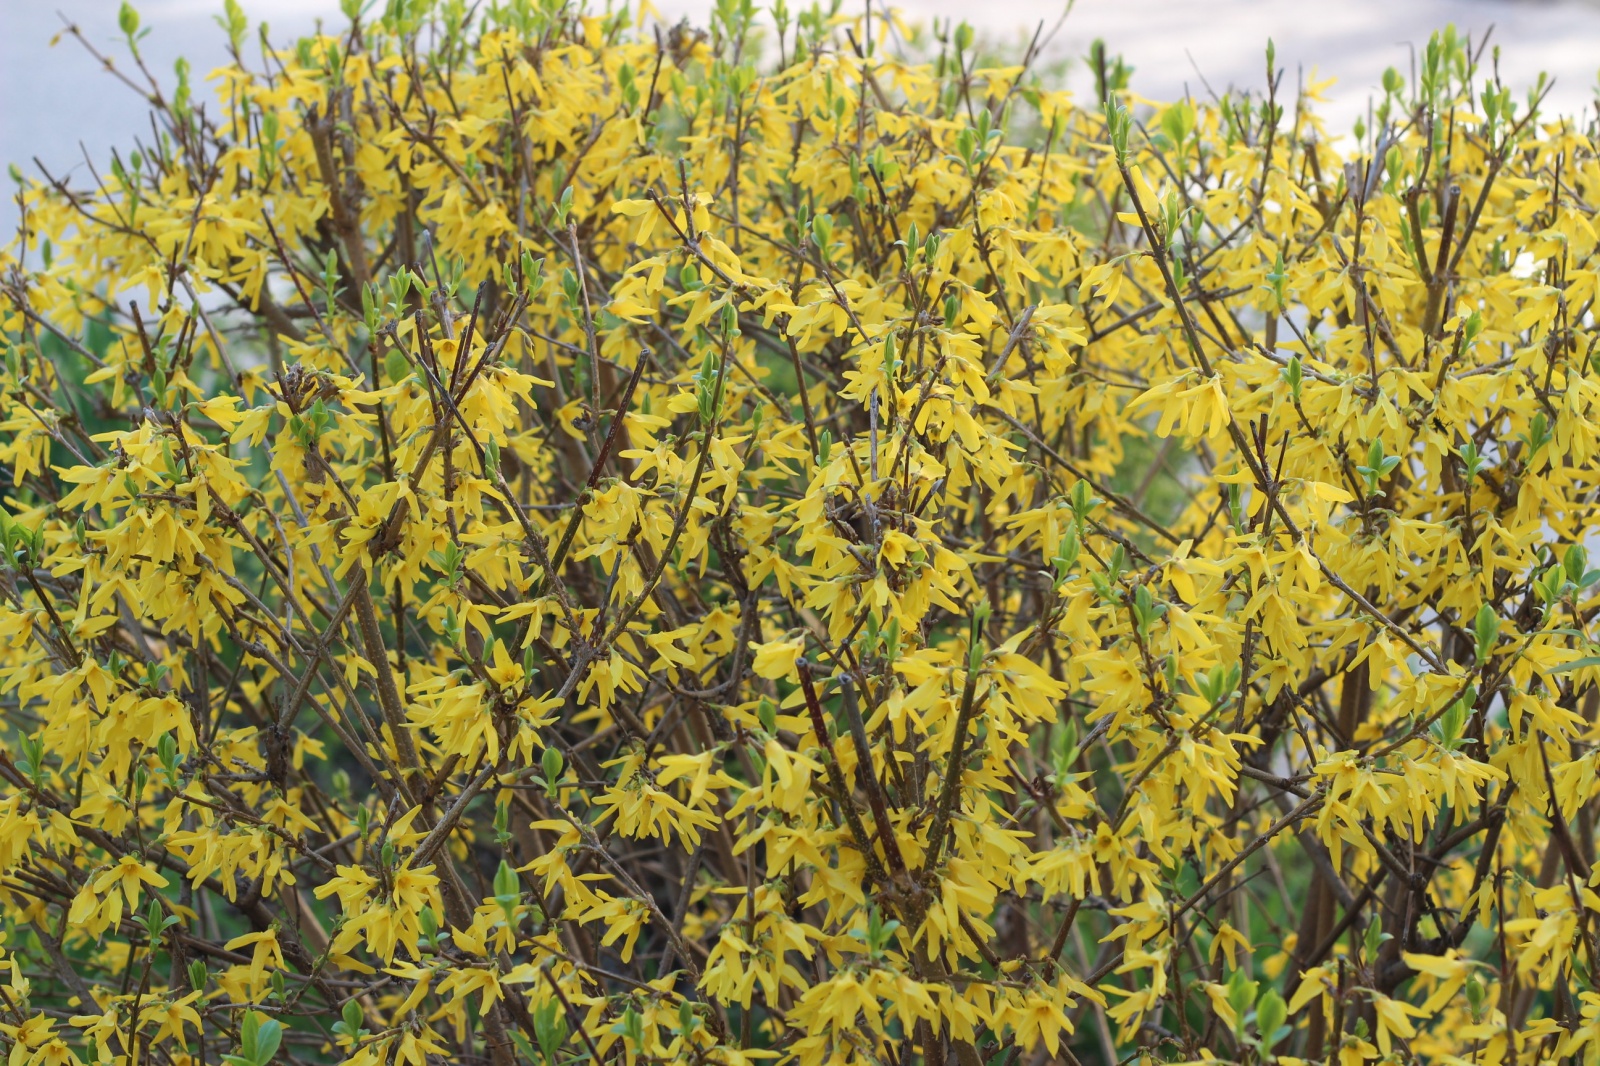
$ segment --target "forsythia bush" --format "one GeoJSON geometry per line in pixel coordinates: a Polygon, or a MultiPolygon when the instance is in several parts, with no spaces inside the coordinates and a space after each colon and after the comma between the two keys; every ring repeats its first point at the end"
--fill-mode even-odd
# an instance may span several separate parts
{"type": "Polygon", "coordinates": [[[122,9],[130,60],[109,66],[151,102],[152,128],[106,167],[19,183],[22,232],[0,263],[5,501],[1,590],[0,1031],[12,1064],[659,1063],[1597,1062],[1600,579],[1585,550],[1600,531],[1596,131],[1502,87],[1479,43],[1440,34],[1348,140],[1324,131],[1311,88],[1287,100],[1269,46],[1265,93],[1154,107],[1130,94],[1128,68],[1095,48],[1096,102],[1075,102],[1036,73],[1042,41],[1011,60],[983,60],[966,26],[918,37],[893,19],[720,0],[707,29],[657,27],[625,3],[597,16],[556,1],[396,0],[280,51],[226,3],[233,59],[204,103],[195,72],[148,73],[137,12],[122,9]]]}

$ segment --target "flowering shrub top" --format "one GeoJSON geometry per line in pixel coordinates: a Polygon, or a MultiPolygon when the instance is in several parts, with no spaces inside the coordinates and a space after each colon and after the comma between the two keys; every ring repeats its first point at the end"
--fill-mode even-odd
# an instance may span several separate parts
{"type": "Polygon", "coordinates": [[[0,263],[6,508],[0,581],[0,900],[5,931],[0,1026],[14,1066],[101,1062],[679,1062],[1408,1061],[1537,1062],[1600,1057],[1595,874],[1596,582],[1584,549],[1598,525],[1594,132],[1513,98],[1471,42],[1441,34],[1342,149],[1269,61],[1265,94],[1150,108],[1100,48],[1092,56],[1103,104],[1076,104],[1033,71],[1042,46],[1006,63],[981,59],[966,26],[915,40],[897,22],[782,11],[760,44],[749,4],[723,0],[707,29],[640,30],[633,10],[581,16],[558,4],[405,1],[250,61],[251,27],[229,0],[233,61],[203,104],[196,74],[115,67],[153,106],[152,133],[108,168],[20,185],[23,232],[0,263]]]}

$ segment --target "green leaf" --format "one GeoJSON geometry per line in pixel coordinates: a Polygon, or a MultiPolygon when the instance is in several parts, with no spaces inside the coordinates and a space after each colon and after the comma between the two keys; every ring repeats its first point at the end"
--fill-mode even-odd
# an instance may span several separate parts
{"type": "Polygon", "coordinates": [[[255,1058],[256,1066],[265,1066],[273,1059],[281,1043],[283,1028],[281,1023],[274,1019],[265,1019],[259,1025],[255,1058]]]}
{"type": "Polygon", "coordinates": [[[1233,1009],[1241,1029],[1247,1012],[1255,1002],[1259,982],[1249,979],[1243,969],[1233,971],[1227,986],[1226,997],[1228,1003],[1233,1009]]]}
{"type": "Polygon", "coordinates": [[[552,998],[535,1008],[533,1015],[535,1034],[546,1063],[550,1066],[555,1066],[557,1053],[566,1041],[568,1034],[568,1026],[560,1005],[552,998]]]}
{"type": "Polygon", "coordinates": [[[240,1048],[244,1058],[251,1063],[256,1062],[260,1024],[263,1016],[256,1011],[248,1011],[241,1023],[240,1036],[240,1048]]]}
{"type": "Polygon", "coordinates": [[[1272,1042],[1275,1035],[1287,1019],[1288,1012],[1286,1003],[1276,990],[1269,988],[1261,997],[1256,1006],[1256,1020],[1257,1032],[1265,1042],[1272,1042]]]}
{"type": "Polygon", "coordinates": [[[1474,633],[1476,640],[1477,661],[1482,665],[1497,640],[1500,627],[1500,620],[1491,605],[1485,603],[1480,609],[1474,621],[1474,633]]]}
{"type": "Polygon", "coordinates": [[[506,860],[502,859],[494,878],[494,885],[497,901],[514,903],[521,899],[521,883],[515,870],[506,860]]]}

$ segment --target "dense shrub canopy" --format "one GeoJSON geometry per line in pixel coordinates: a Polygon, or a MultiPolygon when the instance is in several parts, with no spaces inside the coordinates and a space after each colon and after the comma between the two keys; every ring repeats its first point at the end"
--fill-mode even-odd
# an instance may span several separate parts
{"type": "Polygon", "coordinates": [[[152,129],[100,170],[19,180],[22,233],[0,260],[5,503],[0,601],[0,917],[4,924],[0,1027],[12,1064],[269,1062],[960,1063],[1247,1061],[1526,1063],[1600,1059],[1595,834],[1597,513],[1596,131],[1502,87],[1482,43],[1438,35],[1350,138],[1334,139],[1267,56],[1263,92],[1152,107],[1098,46],[1095,102],[1074,101],[1038,72],[1043,36],[1019,55],[987,59],[965,26],[920,36],[872,14],[763,13],[722,0],[704,31],[552,3],[398,0],[285,50],[268,48],[229,0],[230,67],[155,79],[139,60],[139,17],[123,8],[130,55],[112,67],[152,104],[152,129]]]}

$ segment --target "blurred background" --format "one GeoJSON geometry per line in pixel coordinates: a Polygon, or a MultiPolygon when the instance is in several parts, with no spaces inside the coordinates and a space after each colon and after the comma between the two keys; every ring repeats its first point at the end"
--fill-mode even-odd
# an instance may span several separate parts
{"type": "MultiPolygon", "coordinates": [[[[1048,58],[1065,62],[1067,83],[1081,90],[1089,84],[1081,58],[1096,37],[1134,66],[1131,88],[1146,98],[1166,100],[1191,92],[1200,97],[1232,87],[1260,89],[1265,77],[1264,46],[1271,37],[1288,84],[1335,79],[1326,91],[1330,133],[1347,134],[1389,65],[1406,70],[1433,30],[1449,24],[1501,48],[1501,75],[1520,92],[1545,72],[1555,80],[1547,111],[1573,114],[1595,108],[1600,49],[1600,3],[1588,0],[1186,0],[1079,0],[1053,40],[1048,58]]],[[[57,175],[83,168],[85,153],[102,167],[110,149],[150,130],[141,99],[101,68],[79,43],[60,33],[70,20],[94,46],[125,65],[128,59],[117,28],[118,0],[0,0],[0,160],[37,175],[36,159],[57,175]]],[[[142,46],[147,62],[170,85],[173,60],[182,53],[199,76],[224,61],[224,36],[214,20],[223,0],[143,0],[135,4],[151,33],[142,46]]],[[[981,36],[996,44],[1025,41],[1042,22],[1047,30],[1057,23],[1066,4],[1054,0],[901,0],[897,5],[911,22],[953,17],[970,21],[981,36]]],[[[314,29],[319,17],[339,22],[337,0],[242,0],[252,19],[267,22],[272,40],[283,43],[314,29]]],[[[710,0],[656,0],[665,19],[704,19],[710,0]]],[[[15,225],[15,205],[0,202],[0,234],[15,225]]],[[[846,11],[863,0],[845,0],[846,11]]]]}

